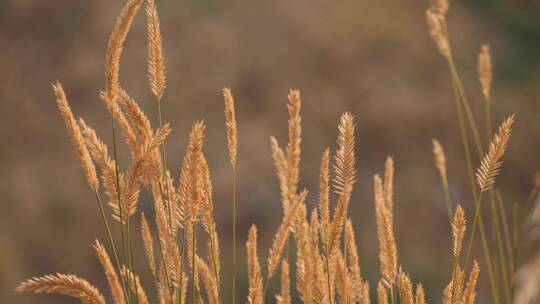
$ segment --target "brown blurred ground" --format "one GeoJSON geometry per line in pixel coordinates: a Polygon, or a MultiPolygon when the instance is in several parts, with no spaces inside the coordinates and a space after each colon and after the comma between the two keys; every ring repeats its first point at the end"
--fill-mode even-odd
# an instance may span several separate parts
{"type": "MultiPolygon", "coordinates": [[[[269,135],[275,135],[283,143],[286,138],[286,96],[289,88],[299,88],[303,95],[303,140],[302,185],[311,188],[310,203],[315,203],[319,161],[324,147],[334,147],[337,122],[341,113],[349,110],[357,119],[359,177],[350,215],[356,226],[363,270],[373,285],[378,279],[371,175],[381,172],[386,155],[393,154],[396,160],[396,224],[400,262],[415,279],[423,282],[432,301],[438,301],[449,274],[450,264],[448,225],[437,175],[432,163],[431,138],[438,138],[447,150],[453,200],[464,204],[471,214],[471,202],[466,189],[464,165],[448,73],[425,28],[424,13],[428,1],[330,1],[318,0],[269,1],[159,0],[165,42],[169,87],[163,104],[166,118],[175,128],[167,144],[169,163],[177,174],[190,124],[204,117],[208,125],[206,149],[215,182],[215,198],[225,262],[230,259],[226,243],[230,243],[230,174],[228,169],[221,88],[230,85],[236,95],[240,145],[238,181],[241,253],[249,224],[256,223],[261,229],[261,258],[266,260],[267,248],[281,216],[278,188],[269,152],[269,135]]],[[[50,84],[57,79],[63,81],[74,110],[92,125],[108,140],[109,117],[96,94],[103,85],[103,63],[106,41],[123,1],[64,1],[0,0],[0,135],[2,140],[0,187],[3,208],[0,214],[0,303],[72,303],[61,297],[20,295],[11,292],[18,282],[31,276],[57,272],[73,273],[89,279],[107,293],[106,285],[90,244],[95,238],[106,239],[93,196],[87,188],[50,91],[50,84]]],[[[531,1],[475,1],[453,3],[449,17],[456,58],[476,111],[482,108],[476,76],[476,53],[481,43],[491,43],[495,62],[494,115],[498,123],[508,112],[517,112],[517,124],[499,183],[507,203],[523,200],[530,188],[530,176],[540,168],[540,125],[537,121],[540,41],[539,18],[525,13],[540,8],[531,1]]],[[[122,63],[122,85],[155,117],[155,107],[145,81],[145,27],[140,14],[128,41],[122,63]]]]}

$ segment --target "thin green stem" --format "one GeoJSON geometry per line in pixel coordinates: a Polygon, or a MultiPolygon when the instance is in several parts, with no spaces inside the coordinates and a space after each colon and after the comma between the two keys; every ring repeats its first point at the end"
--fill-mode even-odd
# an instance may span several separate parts
{"type": "MultiPolygon", "coordinates": [[[[121,268],[118,256],[110,228],[106,216],[100,196],[98,191],[96,190],[94,193],[96,197],[97,203],[98,203],[102,219],[107,231],[108,237],[109,242],[112,249],[116,264],[118,270],[119,272],[121,268]]],[[[120,276],[122,285],[123,291],[127,298],[126,284],[123,276],[120,276]]]]}
{"type": "Polygon", "coordinates": [[[233,194],[233,247],[233,270],[232,293],[232,304],[236,304],[236,227],[237,223],[236,222],[236,165],[232,165],[233,194]]]}
{"type": "Polygon", "coordinates": [[[493,191],[490,191],[490,204],[494,226],[494,232],[498,249],[498,254],[502,280],[503,284],[504,292],[506,299],[507,303],[511,303],[510,296],[508,276],[505,260],[505,255],[502,242],[500,225],[499,220],[499,215],[495,204],[494,195],[493,191]]]}
{"type": "Polygon", "coordinates": [[[452,74],[455,79],[457,86],[458,92],[460,93],[461,97],[469,124],[473,135],[473,138],[479,157],[482,157],[484,153],[483,150],[478,130],[476,122],[472,113],[468,99],[464,91],[462,82],[458,73],[454,62],[451,56],[449,59],[451,63],[450,65],[452,74]]]}
{"type": "Polygon", "coordinates": [[[179,288],[178,295],[178,304],[181,304],[182,300],[183,286],[183,274],[184,256],[186,232],[186,228],[184,227],[183,231],[182,242],[180,257],[181,262],[180,265],[180,273],[179,275],[180,277],[178,285],[178,290],[179,288]]]}
{"type": "MultiPolygon", "coordinates": [[[[125,223],[123,206],[121,200],[121,194],[119,173],[118,160],[118,156],[116,138],[115,122],[114,113],[112,113],[111,118],[112,118],[111,123],[113,142],[114,163],[115,167],[115,177],[118,205],[120,221],[120,226],[122,241],[122,248],[124,259],[124,261],[129,254],[126,250],[126,239],[124,233],[124,227],[125,223]]],[[[129,304],[131,304],[131,291],[126,285],[127,300],[129,304]]],[[[112,107],[112,111],[114,111],[114,107],[112,107]]],[[[129,268],[129,262],[128,265],[128,269],[131,271],[129,268]]]]}
{"type": "MultiPolygon", "coordinates": [[[[158,246],[161,259],[164,268],[166,280],[167,282],[167,288],[169,295],[171,303],[173,303],[173,297],[170,288],[171,284],[170,283],[169,274],[167,264],[166,262],[162,244],[161,241],[161,237],[159,234],[159,230],[157,231],[158,235],[157,239],[158,241],[158,246]]],[[[157,218],[154,204],[151,204],[153,213],[154,213],[154,218],[157,218]]],[[[158,186],[161,190],[161,186],[158,182],[158,186]]]]}
{"type": "Polygon", "coordinates": [[[332,304],[333,300],[332,298],[331,287],[330,267],[329,264],[329,257],[328,242],[326,242],[325,247],[325,257],[326,267],[327,279],[328,297],[329,304],[332,304]]]}
{"type": "Polygon", "coordinates": [[[453,218],[452,213],[452,206],[450,193],[447,184],[443,183],[443,189],[445,201],[447,207],[447,211],[449,220],[449,223],[452,223],[453,218]]]}
{"type": "Polygon", "coordinates": [[[195,223],[193,220],[192,227],[192,304],[195,304],[196,293],[195,274],[196,270],[195,259],[195,254],[196,236],[195,223]]]}
{"type": "MultiPolygon", "coordinates": [[[[165,141],[163,141],[161,145],[162,154],[163,168],[163,173],[162,171],[165,188],[165,192],[166,196],[165,200],[168,213],[168,222],[170,231],[172,234],[172,216],[170,204],[170,197],[169,190],[167,185],[168,183],[166,174],[167,162],[165,148],[165,141]]],[[[156,101],[157,102],[158,116],[160,127],[161,128],[163,127],[163,123],[161,107],[161,101],[158,97],[156,101]]]]}

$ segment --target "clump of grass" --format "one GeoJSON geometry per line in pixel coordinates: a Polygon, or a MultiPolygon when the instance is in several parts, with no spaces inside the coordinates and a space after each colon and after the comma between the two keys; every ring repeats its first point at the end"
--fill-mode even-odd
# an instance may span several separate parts
{"type": "MultiPolygon", "coordinates": [[[[172,128],[164,121],[160,105],[166,95],[166,73],[159,18],[154,0],[145,0],[148,35],[148,86],[155,99],[159,117],[159,128],[154,130],[145,112],[120,86],[120,61],[125,39],[143,0],[129,0],[120,14],[108,43],[105,70],[105,87],[100,95],[111,115],[113,140],[111,157],[108,147],[82,118],[75,119],[61,83],[54,85],[57,104],[77,153],[87,181],[97,200],[114,258],[113,264],[105,246],[96,240],[94,247],[107,279],[114,304],[151,303],[223,303],[219,236],[214,219],[212,180],[204,149],[205,125],[203,121],[193,123],[179,177],[175,179],[168,169],[164,143],[172,128]],[[150,301],[137,273],[143,263],[134,260],[132,223],[139,212],[139,192],[145,188],[152,198],[150,216],[140,214],[140,229],[148,267],[152,274],[157,299],[150,301]],[[118,165],[117,128],[130,151],[131,163],[124,172],[118,165]],[[116,220],[121,236],[121,245],[115,244],[108,216],[116,220]],[[199,242],[206,239],[207,257],[202,256],[199,242]],[[102,203],[103,192],[111,209],[109,215],[102,203]],[[198,236],[201,231],[207,235],[204,239],[198,236]]],[[[256,225],[251,226],[248,233],[246,261],[248,270],[248,304],[267,303],[269,286],[279,271],[280,292],[274,297],[279,304],[296,303],[296,295],[302,303],[371,303],[370,286],[362,274],[353,224],[348,212],[357,175],[356,156],[355,121],[351,112],[341,115],[337,130],[337,145],[332,163],[331,149],[325,149],[322,155],[319,180],[318,205],[310,211],[306,202],[308,190],[299,188],[302,136],[301,95],[298,90],[290,90],[288,97],[288,143],[282,148],[273,136],[270,140],[281,196],[282,220],[275,234],[263,266],[260,261],[256,225]],[[291,264],[295,265],[296,273],[291,274],[291,264]]],[[[494,303],[512,303],[514,273],[507,273],[506,268],[515,270],[517,253],[513,251],[504,209],[503,204],[493,204],[495,180],[499,174],[514,120],[513,114],[502,123],[485,154],[476,123],[454,62],[446,19],[450,4],[444,0],[436,0],[426,14],[429,28],[440,52],[447,61],[456,98],[456,106],[475,211],[465,259],[461,257],[467,222],[464,209],[459,204],[454,208],[450,194],[446,160],[442,146],[437,140],[433,140],[433,152],[444,190],[453,241],[453,249],[449,256],[452,275],[446,288],[441,294],[443,304],[474,304],[480,268],[476,260],[469,270],[470,253],[478,224],[494,303]],[[486,232],[481,206],[484,193],[489,193],[494,219],[494,230],[486,232]],[[472,137],[480,162],[475,181],[468,136],[472,137]],[[498,217],[504,218],[505,238],[501,237],[498,217]],[[492,243],[487,241],[491,231],[498,236],[492,243]],[[510,249],[505,254],[503,245],[510,249]]],[[[415,282],[399,262],[396,232],[394,228],[394,158],[389,155],[384,165],[384,175],[373,176],[375,213],[381,279],[376,283],[377,303],[425,304],[426,292],[421,283],[415,282]]],[[[56,274],[33,278],[22,283],[15,289],[20,292],[51,293],[67,295],[88,304],[104,304],[105,300],[100,291],[83,279],[73,275],[56,274]]],[[[232,304],[237,302],[236,204],[237,126],[233,93],[226,87],[223,91],[229,156],[232,174],[232,195],[233,241],[232,304]]],[[[484,46],[479,56],[479,77],[485,102],[486,138],[491,138],[491,116],[490,112],[492,72],[489,49],[484,46]]]]}

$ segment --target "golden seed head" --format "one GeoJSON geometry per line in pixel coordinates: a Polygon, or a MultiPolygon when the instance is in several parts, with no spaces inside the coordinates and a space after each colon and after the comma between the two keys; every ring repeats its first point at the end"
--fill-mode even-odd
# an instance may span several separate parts
{"type": "Polygon", "coordinates": [[[489,191],[494,185],[496,176],[499,174],[502,164],[502,158],[507,148],[507,144],[510,137],[515,115],[511,114],[500,126],[498,132],[494,137],[490,143],[489,150],[484,157],[476,173],[476,180],[481,192],[489,191]]]}
{"type": "Polygon", "coordinates": [[[158,102],[160,102],[166,88],[166,75],[162,43],[162,34],[160,28],[160,23],[155,1],[156,0],[146,0],[146,7],[147,30],[148,42],[148,77],[150,86],[153,93],[156,97],[158,102]]]}
{"type": "Polygon", "coordinates": [[[448,180],[447,175],[446,160],[444,151],[442,147],[438,141],[434,139],[433,140],[433,153],[434,155],[436,168],[438,169],[440,175],[444,186],[448,188],[448,180]]]}
{"type": "Polygon", "coordinates": [[[99,184],[95,167],[79,126],[76,121],[72,112],[63,88],[60,82],[58,82],[52,87],[56,96],[57,105],[65,123],[70,138],[74,147],[75,147],[79,160],[87,181],[92,190],[96,192],[98,190],[99,184]]]}
{"type": "Polygon", "coordinates": [[[444,16],[438,12],[434,11],[434,9],[428,9],[426,12],[426,18],[428,26],[430,33],[440,52],[444,57],[449,58],[450,56],[450,48],[448,39],[444,33],[443,28],[444,16]]]}
{"type": "Polygon", "coordinates": [[[433,6],[439,14],[444,15],[448,12],[450,6],[448,0],[434,0],[433,2],[433,6]]]}
{"type": "Polygon", "coordinates": [[[478,74],[479,80],[481,85],[482,93],[486,101],[489,102],[490,100],[490,94],[492,83],[493,78],[493,74],[491,58],[490,49],[488,45],[482,45],[481,49],[478,56],[478,74]]]}
{"type": "Polygon", "coordinates": [[[463,209],[459,204],[457,206],[452,223],[452,232],[454,241],[453,248],[453,253],[456,258],[460,256],[462,247],[462,242],[465,234],[466,228],[466,221],[465,214],[463,209]]]}
{"type": "Polygon", "coordinates": [[[237,125],[235,111],[234,99],[230,88],[224,88],[223,93],[225,104],[225,120],[227,128],[227,135],[229,155],[230,162],[233,167],[236,167],[237,155],[237,125]]]}

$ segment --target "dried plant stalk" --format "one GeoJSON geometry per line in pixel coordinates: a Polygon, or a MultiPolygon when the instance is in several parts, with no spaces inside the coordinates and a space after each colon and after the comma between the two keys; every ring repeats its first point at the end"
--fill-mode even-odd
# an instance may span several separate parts
{"type": "Polygon", "coordinates": [[[248,276],[249,281],[249,285],[248,304],[264,304],[263,295],[263,282],[260,265],[258,258],[257,251],[257,229],[255,226],[251,226],[248,236],[247,247],[248,276]]]}
{"type": "Polygon", "coordinates": [[[476,292],[475,290],[480,270],[478,264],[475,260],[473,263],[473,267],[470,274],[464,293],[464,297],[463,302],[465,304],[474,304],[475,300],[476,292]]]}
{"type": "Polygon", "coordinates": [[[126,302],[124,291],[120,282],[119,277],[111,262],[108,254],[103,246],[100,242],[96,240],[94,246],[98,259],[99,259],[105,273],[115,304],[125,304],[126,302]]]}
{"type": "Polygon", "coordinates": [[[79,300],[84,304],[105,304],[105,301],[101,293],[93,286],[85,280],[74,275],[66,274],[58,274],[54,275],[48,275],[41,277],[35,277],[25,281],[18,285],[16,289],[17,292],[27,292],[53,294],[65,295],[79,300]]]}
{"type": "Polygon", "coordinates": [[[281,290],[279,295],[276,295],[276,303],[281,304],[291,304],[290,285],[289,264],[285,259],[282,263],[281,270],[281,278],[280,282],[281,290]]]}
{"type": "Polygon", "coordinates": [[[482,45],[481,49],[478,55],[478,73],[479,81],[481,85],[482,93],[486,101],[489,102],[490,100],[490,94],[493,77],[493,71],[492,67],[490,49],[488,45],[482,45]]]}
{"type": "Polygon", "coordinates": [[[374,176],[375,200],[375,205],[377,228],[377,232],[379,247],[379,257],[381,273],[387,284],[391,285],[394,281],[397,274],[397,251],[393,227],[392,216],[390,208],[385,202],[385,194],[384,196],[385,189],[383,188],[382,181],[378,175],[374,176]]]}
{"type": "Polygon", "coordinates": [[[443,181],[443,186],[448,187],[448,179],[447,174],[446,159],[444,151],[442,147],[438,141],[434,139],[432,140],[433,146],[433,152],[435,159],[435,163],[436,167],[438,170],[441,177],[442,183],[443,181]]]}
{"type": "Polygon", "coordinates": [[[87,181],[91,189],[96,193],[99,187],[99,183],[94,165],[81,131],[79,126],[76,121],[70,107],[63,88],[60,82],[58,82],[52,87],[56,96],[57,104],[60,112],[63,118],[71,140],[74,147],[75,147],[79,160],[87,181]]]}
{"type": "Polygon", "coordinates": [[[293,203],[287,213],[284,217],[282,222],[275,235],[272,245],[269,252],[268,264],[267,281],[271,278],[280,262],[283,250],[286,244],[289,234],[301,205],[303,204],[307,195],[307,190],[305,190],[298,195],[296,195],[293,203]]]}
{"type": "Polygon", "coordinates": [[[133,22],[133,20],[144,0],[128,0],[126,3],[117,20],[107,46],[105,69],[105,94],[110,103],[116,103],[119,95],[120,86],[119,82],[120,60],[125,40],[133,22]]]}
{"type": "Polygon", "coordinates": [[[500,126],[498,132],[490,143],[489,150],[483,159],[476,173],[476,180],[481,192],[489,191],[495,183],[495,179],[499,172],[502,165],[502,161],[501,159],[507,148],[508,141],[511,134],[511,130],[514,120],[515,115],[511,114],[500,126]]]}
{"type": "Polygon", "coordinates": [[[455,258],[458,258],[460,256],[462,248],[462,242],[465,234],[466,226],[466,220],[464,211],[462,207],[458,205],[455,212],[452,224],[452,233],[454,242],[453,245],[453,253],[455,258]]]}
{"type": "Polygon", "coordinates": [[[400,303],[403,304],[414,304],[413,287],[409,276],[404,273],[400,273],[397,277],[397,281],[399,290],[399,295],[400,303]]]}
{"type": "Polygon", "coordinates": [[[225,104],[225,120],[227,128],[227,135],[229,155],[229,159],[232,167],[236,167],[237,155],[237,125],[235,111],[234,99],[230,88],[224,88],[223,93],[225,104]]]}
{"type": "Polygon", "coordinates": [[[146,255],[148,260],[148,263],[153,275],[156,276],[156,265],[153,246],[154,242],[151,230],[148,222],[143,212],[141,215],[141,233],[145,250],[146,255]]]}
{"type": "Polygon", "coordinates": [[[425,296],[425,292],[422,284],[420,283],[418,283],[416,287],[415,294],[415,304],[424,304],[426,303],[425,296]]]}
{"type": "Polygon", "coordinates": [[[162,36],[159,18],[155,2],[155,0],[146,0],[146,7],[147,32],[148,40],[148,77],[150,86],[153,93],[156,97],[158,102],[160,102],[166,88],[166,75],[163,51],[162,42],[162,36]]]}
{"type": "Polygon", "coordinates": [[[388,300],[387,289],[385,283],[381,281],[380,280],[377,286],[377,294],[378,304],[388,304],[388,300]]]}
{"type": "Polygon", "coordinates": [[[441,13],[431,8],[426,11],[426,17],[428,26],[430,33],[438,48],[440,53],[446,58],[450,58],[451,55],[449,41],[448,43],[448,38],[445,34],[443,29],[444,17],[441,13]]]}
{"type": "Polygon", "coordinates": [[[125,267],[123,267],[121,271],[121,275],[125,278],[128,283],[129,281],[131,291],[136,295],[138,303],[141,304],[149,304],[149,302],[145,291],[141,284],[139,276],[133,274],[130,270],[125,267]]]}

